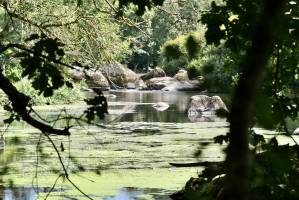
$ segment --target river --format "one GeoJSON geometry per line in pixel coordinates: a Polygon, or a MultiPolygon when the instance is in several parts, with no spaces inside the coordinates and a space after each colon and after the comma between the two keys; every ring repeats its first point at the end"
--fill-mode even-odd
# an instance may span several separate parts
{"type": "MultiPolygon", "coordinates": [[[[191,92],[129,91],[116,91],[108,93],[109,114],[104,121],[105,127],[78,124],[71,129],[72,136],[68,137],[53,136],[52,138],[59,150],[65,167],[70,173],[70,179],[83,191],[94,199],[115,200],[150,199],[168,200],[171,193],[182,188],[187,180],[192,176],[196,177],[203,168],[176,168],[169,165],[170,162],[218,161],[225,159],[222,151],[223,147],[213,143],[213,137],[227,132],[227,122],[219,119],[200,119],[188,118],[185,112],[189,97],[197,93],[191,92]],[[164,111],[157,110],[152,106],[158,102],[167,102],[170,106],[164,111]],[[199,156],[195,157],[198,150],[202,152],[199,156]]],[[[23,123],[14,123],[6,132],[4,136],[5,144],[1,161],[2,166],[7,166],[8,170],[2,178],[5,183],[0,190],[0,198],[7,200],[29,200],[44,199],[49,194],[47,199],[85,199],[85,197],[68,182],[59,175],[63,172],[61,164],[50,142],[36,130],[23,123]],[[55,183],[55,189],[50,193],[49,192],[55,183]],[[8,187],[9,181],[12,186],[8,187]]],[[[78,115],[86,108],[83,104],[54,106],[35,107],[46,119],[52,119],[63,113],[78,115]]],[[[1,119],[6,118],[2,112],[1,119]]],[[[2,131],[5,128],[2,122],[2,131]]],[[[55,126],[64,126],[62,123],[55,126]]]]}

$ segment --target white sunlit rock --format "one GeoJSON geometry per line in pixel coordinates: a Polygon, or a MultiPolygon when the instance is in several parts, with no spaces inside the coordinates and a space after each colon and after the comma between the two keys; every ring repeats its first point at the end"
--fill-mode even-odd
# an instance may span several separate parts
{"type": "Polygon", "coordinates": [[[165,102],[159,102],[155,104],[152,106],[152,107],[156,109],[158,111],[164,111],[168,109],[169,108],[169,104],[165,102]]]}
{"type": "Polygon", "coordinates": [[[299,135],[299,128],[296,128],[293,132],[294,135],[299,135]]]}

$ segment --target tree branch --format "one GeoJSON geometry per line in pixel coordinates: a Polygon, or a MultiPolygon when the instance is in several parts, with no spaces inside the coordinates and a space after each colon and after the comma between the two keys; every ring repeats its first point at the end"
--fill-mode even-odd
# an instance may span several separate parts
{"type": "Polygon", "coordinates": [[[38,129],[43,132],[48,133],[46,134],[62,135],[66,136],[70,135],[69,129],[70,128],[66,127],[63,129],[56,129],[49,125],[37,120],[31,116],[30,115],[28,110],[27,109],[30,98],[24,94],[19,92],[11,82],[3,75],[2,71],[0,71],[0,88],[8,97],[12,104],[13,110],[25,121],[32,126],[38,129]]]}

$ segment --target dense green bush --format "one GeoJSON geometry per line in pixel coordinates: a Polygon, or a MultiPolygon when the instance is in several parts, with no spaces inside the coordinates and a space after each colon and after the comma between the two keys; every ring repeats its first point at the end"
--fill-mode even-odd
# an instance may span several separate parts
{"type": "Polygon", "coordinates": [[[202,75],[200,68],[201,64],[201,61],[198,59],[191,61],[188,65],[186,69],[188,73],[189,78],[192,79],[196,79],[200,76],[202,75]]]}
{"type": "Polygon", "coordinates": [[[163,65],[163,68],[167,75],[171,76],[175,75],[178,71],[180,69],[184,69],[188,65],[188,61],[185,56],[181,56],[176,59],[174,59],[170,60],[163,65]]]}
{"type": "Polygon", "coordinates": [[[167,75],[173,76],[179,69],[186,69],[188,73],[190,79],[196,79],[201,77],[199,76],[203,76],[204,78],[203,88],[209,91],[214,92],[227,92],[231,89],[235,82],[233,80],[236,76],[238,72],[237,67],[232,64],[235,62],[231,62],[230,54],[227,49],[221,46],[217,47],[210,45],[206,45],[205,40],[200,32],[194,32],[186,35],[182,35],[172,40],[167,41],[161,48],[161,64],[167,75]]]}
{"type": "Polygon", "coordinates": [[[162,67],[165,71],[167,75],[173,75],[180,69],[187,69],[187,67],[189,63],[192,59],[191,58],[198,56],[201,45],[204,41],[200,41],[198,33],[192,33],[185,35],[181,35],[178,37],[172,40],[170,40],[164,43],[161,48],[161,61],[162,67]],[[189,53],[192,52],[192,55],[189,53]],[[196,49],[196,51],[193,50],[196,49]]]}

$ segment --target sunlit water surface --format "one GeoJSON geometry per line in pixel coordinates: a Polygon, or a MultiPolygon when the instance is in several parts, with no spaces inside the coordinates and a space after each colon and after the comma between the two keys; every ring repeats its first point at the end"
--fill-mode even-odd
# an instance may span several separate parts
{"type": "MultiPolygon", "coordinates": [[[[223,147],[213,143],[213,137],[227,132],[227,122],[217,118],[189,118],[185,112],[190,96],[199,93],[191,92],[166,92],[156,91],[152,92],[126,91],[116,91],[108,93],[109,114],[105,120],[106,127],[88,126],[83,127],[78,125],[73,128],[71,137],[52,137],[59,150],[66,168],[71,173],[70,177],[80,188],[94,199],[115,200],[125,200],[146,199],[169,200],[168,195],[184,186],[184,184],[191,176],[195,177],[203,168],[176,168],[169,165],[170,162],[181,163],[203,161],[217,161],[225,159],[222,152],[223,147]],[[170,106],[165,110],[161,111],[153,106],[159,102],[166,102],[170,106]],[[199,149],[203,151],[196,159],[195,154],[199,149]]],[[[4,187],[0,188],[0,199],[9,200],[29,200],[44,199],[55,182],[62,168],[50,143],[35,130],[25,124],[21,123],[9,128],[5,136],[5,148],[2,152],[2,165],[8,163],[10,171],[3,179],[7,181],[11,178],[14,184],[13,188],[4,187]]],[[[86,198],[60,177],[48,199],[84,199],[86,198]]],[[[61,112],[61,106],[57,107],[48,107],[38,108],[44,117],[54,120],[61,112]]],[[[67,105],[64,112],[80,115],[86,107],[82,105],[67,105]]],[[[7,117],[2,114],[1,119],[7,117]]]]}

